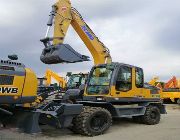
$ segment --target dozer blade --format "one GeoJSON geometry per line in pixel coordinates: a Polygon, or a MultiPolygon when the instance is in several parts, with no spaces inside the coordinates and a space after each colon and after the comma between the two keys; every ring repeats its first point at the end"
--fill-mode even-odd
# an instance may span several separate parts
{"type": "Polygon", "coordinates": [[[46,47],[43,51],[40,58],[43,63],[47,64],[51,64],[66,63],[74,63],[78,62],[89,61],[89,57],[84,55],[82,55],[75,51],[70,45],[66,44],[61,44],[54,46],[46,47]]]}
{"type": "Polygon", "coordinates": [[[27,133],[32,134],[41,132],[41,130],[39,126],[39,119],[40,113],[38,112],[31,111],[19,110],[15,110],[17,111],[13,111],[13,115],[1,114],[0,113],[1,120],[0,120],[3,125],[3,126],[8,127],[17,128],[21,131],[27,133]]]}

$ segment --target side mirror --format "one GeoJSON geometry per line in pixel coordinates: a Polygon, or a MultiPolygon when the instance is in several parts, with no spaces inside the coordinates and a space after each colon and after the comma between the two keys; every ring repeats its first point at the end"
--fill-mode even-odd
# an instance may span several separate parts
{"type": "Polygon", "coordinates": [[[8,55],[8,58],[11,60],[18,60],[18,56],[14,54],[12,55],[8,55]]]}

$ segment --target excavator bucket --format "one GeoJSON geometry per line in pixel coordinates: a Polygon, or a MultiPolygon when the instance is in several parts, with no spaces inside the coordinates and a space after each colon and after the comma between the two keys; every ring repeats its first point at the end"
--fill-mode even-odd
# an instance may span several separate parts
{"type": "Polygon", "coordinates": [[[89,61],[89,57],[84,55],[82,55],[75,51],[70,45],[66,44],[58,44],[60,45],[53,46],[49,46],[44,49],[42,53],[40,58],[43,63],[47,64],[51,64],[66,63],[74,63],[78,62],[89,61]]]}

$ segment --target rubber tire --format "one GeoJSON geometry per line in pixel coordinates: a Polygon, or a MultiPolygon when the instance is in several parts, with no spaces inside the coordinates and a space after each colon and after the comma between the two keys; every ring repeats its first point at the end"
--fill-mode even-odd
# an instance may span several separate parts
{"type": "Polygon", "coordinates": [[[176,100],[178,101],[176,102],[179,106],[180,104],[180,98],[176,100]]]}
{"type": "Polygon", "coordinates": [[[73,126],[76,130],[75,132],[80,134],[82,135],[91,136],[95,136],[103,134],[106,130],[107,131],[112,124],[112,117],[109,111],[103,108],[99,107],[85,107],[81,113],[81,114],[76,117],[73,122],[73,126]],[[91,124],[90,124],[93,117],[97,115],[101,114],[103,117],[104,115],[107,122],[103,129],[100,129],[97,131],[91,128],[91,124]]]}
{"type": "MultiPolygon", "coordinates": [[[[74,118],[73,117],[72,126],[68,127],[69,130],[76,134],[81,134],[80,123],[81,119],[80,121],[81,118],[78,116],[74,118]]],[[[88,106],[84,106],[83,109],[82,113],[83,112],[87,109],[91,107],[88,106]]],[[[80,113],[80,115],[81,115],[81,114],[80,113]]]]}
{"type": "Polygon", "coordinates": [[[154,125],[159,123],[160,121],[161,116],[159,108],[157,106],[153,106],[151,105],[146,108],[146,112],[145,113],[143,117],[142,115],[142,122],[145,124],[150,125],[154,125]],[[153,118],[151,117],[151,113],[155,113],[155,118],[153,118]]]}

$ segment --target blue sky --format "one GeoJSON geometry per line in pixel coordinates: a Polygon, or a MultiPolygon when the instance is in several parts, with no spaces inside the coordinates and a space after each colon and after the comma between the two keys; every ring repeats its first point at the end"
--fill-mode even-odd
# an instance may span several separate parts
{"type": "MultiPolygon", "coordinates": [[[[143,68],[145,73],[145,78],[147,81],[154,76],[158,76],[165,81],[169,79],[174,75],[180,78],[180,54],[179,56],[180,49],[180,0],[174,0],[116,0],[72,0],[72,5],[81,13],[85,20],[100,39],[110,50],[113,61],[126,63],[139,66],[143,68]]],[[[68,71],[79,72],[88,72],[93,65],[93,61],[89,62],[72,64],[68,64],[48,65],[42,64],[39,58],[42,50],[43,46],[39,40],[44,37],[46,29],[46,25],[51,6],[55,1],[49,0],[0,0],[0,15],[1,19],[0,24],[0,47],[1,49],[0,54],[2,59],[7,59],[7,55],[14,53],[19,55],[19,61],[23,62],[26,66],[34,70],[40,78],[44,74],[46,69],[49,68],[63,75],[68,71]]],[[[91,56],[87,49],[74,30],[70,28],[64,42],[69,44],[78,51],[86,55],[91,56]]]]}

